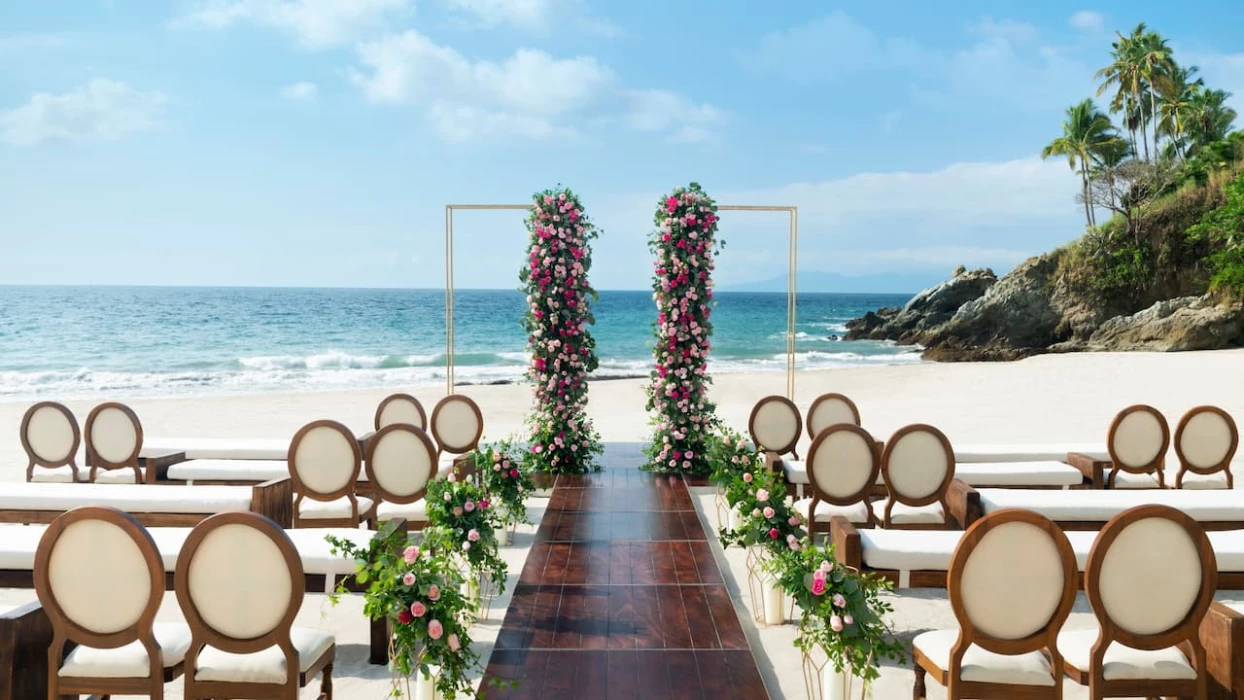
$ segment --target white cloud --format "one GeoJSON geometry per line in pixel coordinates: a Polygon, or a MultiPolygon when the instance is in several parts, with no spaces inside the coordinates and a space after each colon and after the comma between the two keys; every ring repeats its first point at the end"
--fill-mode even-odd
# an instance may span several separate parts
{"type": "Polygon", "coordinates": [[[301,81],[283,87],[280,92],[281,96],[286,99],[296,101],[310,101],[315,99],[318,93],[317,85],[313,82],[301,81]]]}
{"type": "Polygon", "coordinates": [[[662,132],[676,141],[708,141],[724,120],[724,115],[711,105],[695,103],[684,96],[664,90],[626,88],[609,68],[592,57],[557,58],[537,49],[520,49],[501,62],[469,58],[450,47],[439,45],[413,29],[401,34],[359,44],[357,52],[361,68],[350,70],[350,78],[374,103],[409,103],[423,107],[439,130],[454,141],[465,141],[476,137],[510,135],[536,139],[574,135],[577,131],[563,123],[577,117],[612,121],[611,108],[615,108],[623,124],[638,131],[662,132]]]}
{"type": "Polygon", "coordinates": [[[530,31],[540,31],[570,27],[598,35],[615,36],[621,33],[620,27],[608,20],[592,16],[588,13],[584,0],[443,0],[451,9],[472,16],[483,26],[507,25],[530,31]]]}
{"type": "Polygon", "coordinates": [[[166,100],[162,93],[138,91],[125,83],[102,78],[98,78],[72,92],[62,94],[38,93],[22,106],[0,112],[0,142],[22,146],[34,146],[46,141],[116,140],[130,133],[154,129],[159,126],[166,100]]]}
{"type": "Polygon", "coordinates": [[[192,11],[172,22],[174,27],[191,27],[219,29],[246,22],[279,29],[293,34],[301,45],[307,48],[323,48],[348,42],[367,32],[384,28],[392,17],[409,13],[412,0],[201,0],[192,11]]]}
{"type": "Polygon", "coordinates": [[[1083,10],[1073,13],[1068,21],[1070,27],[1078,31],[1088,33],[1098,33],[1103,31],[1105,26],[1103,14],[1094,11],[1083,10]]]}

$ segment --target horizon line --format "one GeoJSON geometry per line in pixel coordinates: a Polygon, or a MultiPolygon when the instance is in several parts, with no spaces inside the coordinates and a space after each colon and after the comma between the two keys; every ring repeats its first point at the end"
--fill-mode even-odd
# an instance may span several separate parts
{"type": "MultiPolygon", "coordinates": [[[[284,285],[218,284],[214,285],[194,284],[145,284],[137,283],[115,284],[83,283],[46,283],[40,284],[0,283],[0,289],[9,288],[71,288],[82,289],[99,288],[122,289],[239,289],[262,290],[282,289],[287,290],[331,290],[354,291],[418,291],[445,292],[445,287],[415,287],[326,285],[322,286],[284,285]]],[[[801,293],[812,294],[872,295],[882,294],[901,295],[919,293],[910,291],[864,292],[853,291],[847,292],[830,292],[806,291],[801,293]]],[[[726,287],[715,291],[722,293],[785,294],[787,290],[739,290],[726,287]]],[[[523,292],[517,288],[497,288],[459,287],[455,286],[455,291],[472,291],[523,292]]],[[[600,292],[625,292],[650,293],[651,289],[633,288],[604,288],[594,290],[600,292]]],[[[757,283],[746,282],[736,286],[740,286],[757,283]]]]}

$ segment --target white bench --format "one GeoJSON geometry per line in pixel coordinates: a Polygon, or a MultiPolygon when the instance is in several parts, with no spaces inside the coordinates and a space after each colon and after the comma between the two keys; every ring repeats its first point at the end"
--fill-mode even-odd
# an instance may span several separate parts
{"type": "MultiPolygon", "coordinates": [[[[1003,508],[1019,508],[1034,511],[1058,523],[1065,529],[1096,529],[1121,512],[1135,506],[1151,503],[1166,505],[1180,510],[1199,522],[1207,529],[1231,529],[1244,527],[1244,494],[1233,490],[1182,490],[1162,489],[1140,490],[1107,490],[1031,491],[1011,489],[981,489],[975,492],[979,497],[979,511],[973,515],[973,508],[968,507],[968,525],[979,517],[1003,508]]],[[[963,495],[969,498],[972,490],[968,488],[963,495]]]]}
{"type": "Polygon", "coordinates": [[[87,505],[107,505],[126,511],[147,526],[191,526],[211,515],[224,512],[253,511],[267,516],[284,526],[289,526],[292,516],[292,491],[290,481],[286,478],[247,486],[206,486],[189,490],[137,484],[47,483],[11,483],[0,489],[0,523],[46,524],[68,510],[87,505]]]}
{"type": "MultiPolygon", "coordinates": [[[[1009,462],[957,462],[955,466],[955,478],[971,486],[989,487],[1044,488],[1064,489],[1079,485],[1084,481],[1081,472],[1061,461],[1049,460],[1043,461],[1009,462]]],[[[796,486],[798,494],[802,495],[803,487],[810,483],[804,461],[782,460],[782,465],[787,482],[796,486]]],[[[883,480],[879,474],[877,484],[882,486],[883,480]]]]}
{"type": "Polygon", "coordinates": [[[288,439],[186,438],[152,438],[144,437],[140,458],[153,454],[162,454],[172,452],[180,452],[185,454],[186,459],[275,460],[286,461],[290,443],[288,439]]]}
{"type": "Polygon", "coordinates": [[[1089,454],[1106,454],[1106,446],[1102,443],[1072,443],[1014,444],[954,444],[954,450],[957,463],[979,462],[989,463],[1004,462],[1029,462],[1064,461],[1069,453],[1077,452],[1089,454]]]}

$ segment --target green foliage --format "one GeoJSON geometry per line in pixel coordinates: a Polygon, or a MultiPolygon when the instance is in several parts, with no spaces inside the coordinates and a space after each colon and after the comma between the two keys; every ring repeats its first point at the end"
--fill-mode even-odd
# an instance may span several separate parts
{"type": "Polygon", "coordinates": [[[726,490],[726,499],[732,506],[738,499],[731,500],[731,487],[738,483],[743,483],[739,477],[745,472],[764,467],[764,455],[752,447],[749,440],[741,434],[721,423],[707,438],[705,450],[711,470],[710,479],[726,490]]]}
{"type": "Polygon", "coordinates": [[[529,465],[524,456],[524,450],[516,448],[510,439],[480,446],[474,453],[474,465],[494,508],[504,509],[504,523],[532,523],[528,517],[525,502],[527,496],[534,488],[529,465]]]}
{"type": "Polygon", "coordinates": [[[727,502],[742,515],[740,526],[736,531],[723,526],[719,534],[723,547],[734,545],[742,547],[761,546],[771,555],[780,554],[799,547],[806,534],[803,516],[793,510],[786,500],[784,479],[778,471],[764,468],[762,457],[757,456],[760,466],[749,470],[736,473],[726,492],[727,502]]]}
{"type": "Polygon", "coordinates": [[[495,530],[501,523],[484,489],[452,473],[445,478],[434,479],[429,483],[425,497],[428,519],[435,528],[426,528],[424,532],[425,543],[465,560],[475,577],[487,576],[504,591],[508,564],[499,556],[499,544],[496,539],[495,530]]]}
{"type": "Polygon", "coordinates": [[[1223,205],[1206,213],[1199,222],[1189,228],[1187,234],[1190,239],[1209,242],[1213,251],[1207,258],[1213,272],[1210,282],[1212,289],[1223,291],[1236,296],[1244,296],[1244,172],[1240,172],[1223,190],[1227,200],[1223,205]]]}
{"type": "Polygon", "coordinates": [[[862,574],[836,561],[832,544],[819,548],[805,542],[802,547],[783,552],[767,562],[766,569],[775,576],[782,589],[793,598],[800,609],[799,632],[794,644],[806,653],[820,646],[839,672],[847,670],[864,681],[866,687],[880,676],[880,663],[886,659],[902,664],[905,659],[905,645],[895,638],[884,617],[894,611],[892,606],[881,594],[892,589],[892,582],[875,574],[862,574]]]}
{"type": "Polygon", "coordinates": [[[1092,258],[1095,274],[1089,278],[1091,288],[1104,299],[1113,301],[1134,300],[1140,297],[1151,285],[1154,275],[1154,248],[1148,240],[1137,241],[1133,236],[1117,235],[1107,237],[1105,244],[1092,258]]]}

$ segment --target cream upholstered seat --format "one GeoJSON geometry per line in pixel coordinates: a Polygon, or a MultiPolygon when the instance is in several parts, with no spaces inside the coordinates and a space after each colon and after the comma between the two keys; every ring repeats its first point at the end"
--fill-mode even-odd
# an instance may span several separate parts
{"type": "Polygon", "coordinates": [[[1174,444],[1180,467],[1175,480],[1175,487],[1187,489],[1232,489],[1234,484],[1230,466],[1238,447],[1239,435],[1234,419],[1225,410],[1210,406],[1200,406],[1190,410],[1181,418],[1175,433],[1174,444]]]}
{"type": "Polygon", "coordinates": [[[955,443],[954,448],[957,464],[984,463],[1062,462],[1069,453],[1107,453],[1104,443],[1065,443],[1023,444],[955,443]]]}
{"type": "Polygon", "coordinates": [[[293,524],[295,528],[304,527],[304,522],[316,527],[357,527],[361,521],[371,517],[372,500],[355,495],[356,485],[361,469],[362,455],[358,440],[345,425],[332,420],[317,420],[302,427],[295,435],[289,448],[288,468],[295,495],[293,524]]]}
{"type": "Polygon", "coordinates": [[[808,474],[812,497],[795,502],[793,509],[809,520],[809,532],[828,531],[827,524],[832,517],[843,516],[853,523],[871,526],[877,523],[867,498],[880,470],[875,440],[866,430],[850,423],[836,423],[825,428],[814,438],[808,453],[808,474]]]}
{"type": "Polygon", "coordinates": [[[56,402],[41,402],[33,405],[25,412],[20,428],[20,440],[29,460],[26,472],[26,480],[40,482],[74,482],[83,480],[77,462],[77,455],[81,440],[81,434],[76,420],[68,408],[56,402]]]}
{"type": "Polygon", "coordinates": [[[208,438],[178,437],[158,438],[144,438],[143,450],[139,456],[145,456],[149,453],[183,452],[188,460],[278,460],[283,462],[287,458],[289,443],[288,439],[208,438]]]}
{"type": "Polygon", "coordinates": [[[251,508],[252,488],[245,486],[204,486],[191,489],[152,487],[141,484],[121,484],[113,485],[78,483],[12,483],[0,490],[0,510],[27,511],[68,511],[76,507],[100,504],[106,504],[131,513],[215,513],[236,510],[245,511],[251,508]]]}
{"type": "MultiPolygon", "coordinates": [[[[484,424],[482,413],[475,401],[464,395],[452,394],[440,400],[434,408],[431,418],[431,433],[437,447],[438,475],[445,476],[455,469],[455,461],[468,455],[476,449],[483,434],[484,424]]],[[[458,469],[460,476],[468,477],[474,474],[474,466],[472,460],[466,459],[458,469]]]]}
{"type": "Polygon", "coordinates": [[[802,432],[802,422],[798,408],[794,403],[782,396],[772,395],[763,398],[754,405],[749,420],[749,432],[754,443],[763,451],[774,456],[791,454],[798,459],[795,447],[802,432]]]}
{"type": "Polygon", "coordinates": [[[1217,585],[1217,564],[1205,531],[1184,513],[1167,506],[1148,504],[1125,511],[1104,525],[1090,554],[1085,571],[1085,593],[1097,619],[1099,631],[1062,633],[1057,644],[1063,653],[1067,675],[1080,684],[1092,687],[1094,697],[1167,696],[1206,698],[1207,682],[1206,655],[1198,632],[1217,585]]]}
{"type": "Polygon", "coordinates": [[[176,624],[153,624],[163,598],[165,575],[161,556],[153,539],[133,517],[114,508],[89,506],[63,514],[51,523],[40,538],[34,566],[35,588],[54,630],[49,660],[56,672],[49,677],[48,696],[91,694],[139,694],[162,699],[164,684],[181,673],[183,660],[189,645],[188,627],[176,624]],[[67,640],[78,645],[66,656],[62,657],[67,640]]]}
{"type": "Polygon", "coordinates": [[[1075,563],[1071,545],[1060,529],[1045,517],[1015,510],[989,515],[972,525],[956,548],[948,576],[948,593],[960,630],[934,630],[917,635],[913,641],[916,670],[914,698],[926,698],[925,674],[932,674],[952,698],[1061,698],[1061,661],[1055,641],[1073,606],[1076,593],[1075,563]],[[1025,686],[1021,695],[1014,687],[1025,686]]]}
{"type": "Polygon", "coordinates": [[[1169,427],[1163,415],[1151,406],[1139,404],[1125,408],[1117,414],[1108,431],[1107,448],[1112,467],[1106,478],[1106,488],[1160,488],[1165,485],[1164,474],[1165,454],[1170,443],[1169,427]],[[1153,478],[1152,485],[1142,477],[1153,478]]]}
{"type": "Polygon", "coordinates": [[[304,598],[304,569],[291,538],[273,521],[253,513],[232,513],[211,517],[194,528],[180,553],[175,574],[176,596],[192,632],[192,642],[186,655],[185,696],[188,700],[225,697],[256,697],[255,693],[273,691],[272,685],[280,685],[279,697],[297,697],[297,690],[322,671],[321,692],[332,700],[331,674],[335,653],[335,639],[325,632],[291,626],[304,598]],[[286,658],[297,659],[298,673],[287,674],[286,658]],[[241,689],[236,686],[253,684],[260,687],[241,689]]]}
{"type": "Polygon", "coordinates": [[[217,459],[192,459],[171,465],[167,468],[166,477],[168,481],[258,483],[289,477],[287,460],[217,459]]]}
{"type": "Polygon", "coordinates": [[[878,508],[879,520],[884,528],[941,528],[946,526],[948,508],[945,495],[955,475],[955,456],[948,440],[937,428],[922,424],[913,424],[899,429],[886,444],[881,461],[881,469],[888,496],[878,508]]]}
{"type": "Polygon", "coordinates": [[[97,405],[88,415],[85,426],[86,453],[91,466],[88,480],[103,483],[142,483],[144,479],[138,458],[143,446],[143,430],[136,413],[126,405],[112,402],[97,405]]]}
{"type": "Polygon", "coordinates": [[[1057,522],[1091,522],[1104,523],[1129,508],[1148,503],[1167,505],[1186,513],[1198,522],[1217,523],[1239,522],[1244,528],[1244,496],[1232,490],[1193,491],[1168,489],[1138,490],[1073,490],[1067,491],[1004,489],[978,489],[982,512],[988,513],[1005,508],[1020,508],[1036,511],[1057,522]]]}
{"type": "Polygon", "coordinates": [[[403,518],[416,526],[428,520],[426,503],[424,499],[429,481],[437,476],[437,454],[433,442],[423,430],[411,424],[393,424],[380,429],[369,442],[366,469],[369,478],[375,489],[378,502],[375,521],[403,518]]]}
{"type": "MultiPolygon", "coordinates": [[[[967,462],[957,461],[955,467],[955,478],[971,486],[979,487],[1046,488],[1067,488],[1081,484],[1083,480],[1082,474],[1076,469],[1061,461],[1053,460],[1009,462],[967,462]]],[[[956,448],[956,460],[960,458],[956,448]]]]}

